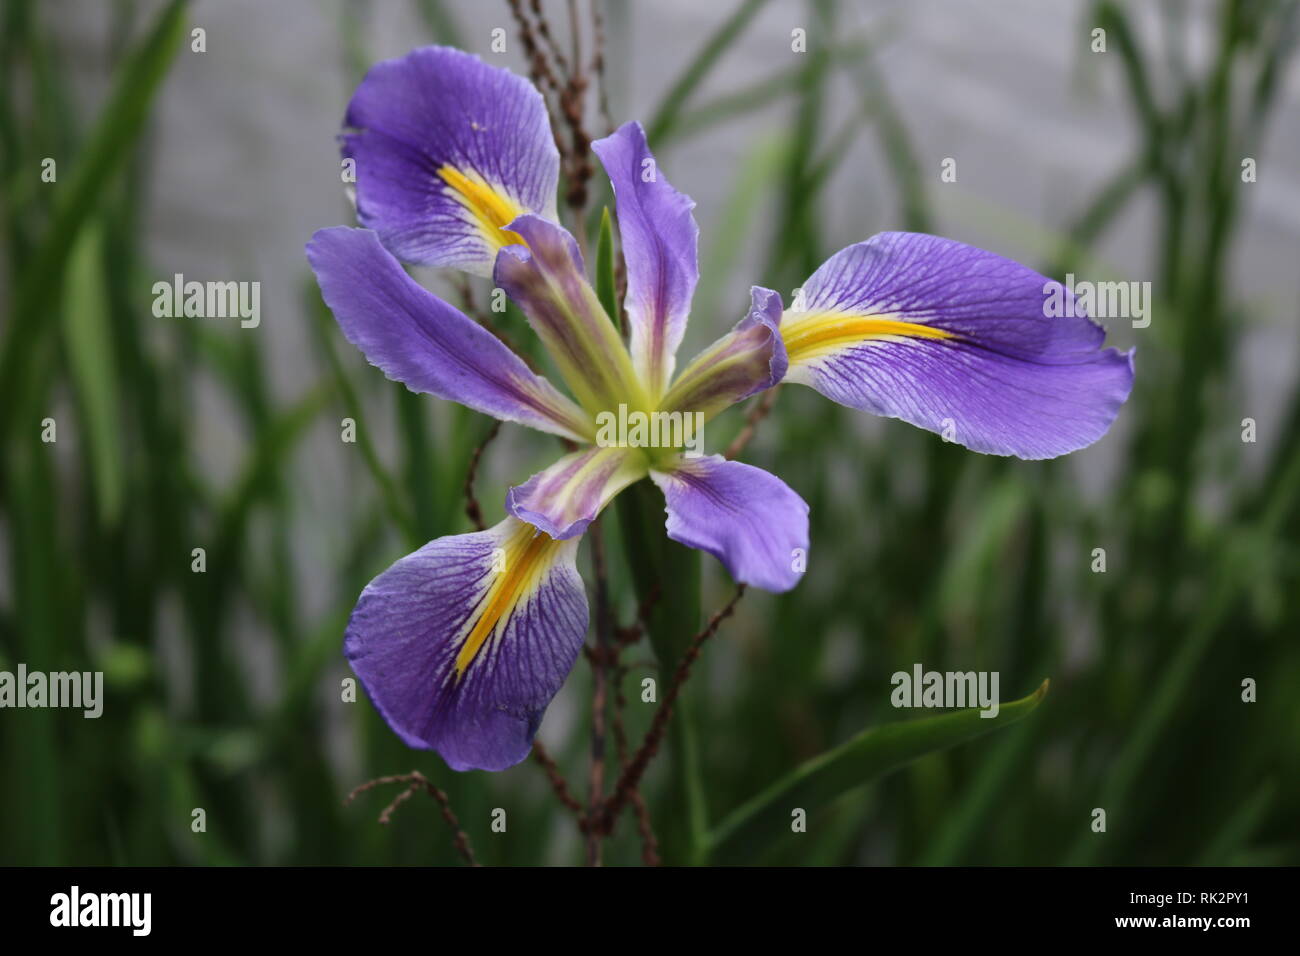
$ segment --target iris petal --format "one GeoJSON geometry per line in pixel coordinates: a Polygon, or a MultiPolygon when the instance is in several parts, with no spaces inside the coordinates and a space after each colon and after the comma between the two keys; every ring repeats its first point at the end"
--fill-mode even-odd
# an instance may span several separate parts
{"type": "Polygon", "coordinates": [[[592,419],[542,377],[531,372],[519,357],[487,330],[416,283],[369,230],[337,227],[317,231],[306,250],[324,297],[349,341],[389,378],[406,384],[412,391],[427,392],[496,417],[573,439],[589,440],[593,432],[592,419]]]}
{"type": "Polygon", "coordinates": [[[662,394],[672,376],[676,352],[685,330],[692,296],[698,279],[698,229],[692,213],[695,203],[670,185],[657,166],[639,123],[629,122],[605,139],[592,142],[592,148],[602,161],[614,189],[623,253],[627,268],[626,309],[629,321],[631,353],[634,365],[653,397],[662,394]]]}
{"type": "Polygon", "coordinates": [[[512,245],[503,249],[496,262],[495,281],[521,308],[556,364],[560,373],[579,402],[592,414],[605,410],[615,410],[621,402],[638,408],[645,402],[642,386],[634,371],[628,352],[586,277],[583,261],[575,239],[562,226],[530,214],[511,222],[511,227],[528,245],[512,245]]]}
{"type": "Polygon", "coordinates": [[[780,479],[760,468],[714,456],[693,459],[682,457],[670,471],[651,471],[651,478],[665,494],[668,516],[667,535],[675,541],[708,552],[720,560],[735,580],[774,592],[784,592],[796,586],[806,564],[809,541],[808,505],[780,479]]]}
{"type": "Polygon", "coordinates": [[[751,311],[735,328],[696,356],[675,380],[661,402],[661,408],[670,411],[700,412],[708,420],[726,408],[780,382],[787,369],[786,349],[779,331],[782,315],[781,298],[775,291],[753,286],[751,311]]]}
{"type": "Polygon", "coordinates": [[[563,540],[580,535],[619,491],[647,474],[646,458],[638,449],[620,447],[593,447],[564,456],[552,466],[534,475],[524,484],[511,488],[507,497],[507,512],[531,524],[552,537],[563,540]]]}
{"type": "Polygon", "coordinates": [[[583,642],[588,622],[588,601],[574,562],[578,540],[556,541],[512,517],[486,531],[440,538],[395,563],[366,586],[350,619],[344,652],[371,699],[390,726],[411,747],[437,750],[453,769],[502,770],[526,758],[544,711],[569,673],[583,642]]]}
{"type": "Polygon", "coordinates": [[[790,362],[786,380],[808,385],[840,404],[907,421],[977,451],[1031,459],[1052,458],[1094,443],[1106,432],[1130,392],[1133,375],[1132,354],[1101,348],[1106,332],[1085,316],[1053,317],[1045,305],[1059,285],[1018,262],[954,241],[921,234],[884,233],[836,253],[804,284],[800,311],[786,313],[781,328],[790,362]]]}
{"type": "Polygon", "coordinates": [[[497,250],[516,239],[501,230],[518,215],[533,212],[555,220],[559,160],[542,95],[525,79],[456,49],[427,46],[374,66],[359,85],[348,107],[342,141],[343,155],[355,161],[357,212],[361,224],[376,231],[387,248],[405,262],[459,268],[490,277],[497,250]]]}

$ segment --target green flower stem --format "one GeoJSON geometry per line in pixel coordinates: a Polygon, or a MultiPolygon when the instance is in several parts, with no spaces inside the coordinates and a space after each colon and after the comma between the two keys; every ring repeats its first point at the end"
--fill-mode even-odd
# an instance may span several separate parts
{"type": "MultiPolygon", "coordinates": [[[[616,500],[625,551],[639,606],[647,609],[645,626],[659,665],[659,694],[665,693],[666,683],[701,624],[699,553],[667,539],[664,528],[665,512],[661,494],[644,480],[626,489],[616,500]]],[[[670,780],[662,803],[669,811],[656,815],[663,862],[671,864],[700,864],[705,860],[708,826],[693,705],[685,695],[676,702],[668,736],[672,756],[670,780]]],[[[598,298],[617,329],[621,327],[621,310],[617,295],[612,223],[607,206],[602,212],[597,242],[596,287],[598,298]]]]}
{"type": "MultiPolygon", "coordinates": [[[[700,625],[700,566],[698,552],[669,540],[664,531],[664,505],[657,489],[647,482],[635,483],[616,499],[626,557],[640,607],[646,608],[645,627],[659,665],[658,694],[664,694],[668,680],[700,625]]],[[[669,728],[669,740],[672,756],[670,779],[659,804],[667,810],[655,816],[663,862],[670,864],[694,864],[704,861],[707,818],[693,708],[685,694],[677,701],[669,728]]]]}

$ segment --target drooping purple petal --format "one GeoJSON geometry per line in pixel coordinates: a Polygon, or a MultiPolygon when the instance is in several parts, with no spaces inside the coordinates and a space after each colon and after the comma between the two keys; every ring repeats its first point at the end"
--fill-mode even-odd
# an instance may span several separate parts
{"type": "Polygon", "coordinates": [[[496,262],[494,280],[520,307],[559,368],[560,374],[583,406],[592,412],[616,408],[620,402],[643,406],[642,390],[623,342],[586,277],[583,262],[576,240],[562,226],[529,214],[509,224],[526,244],[505,247],[496,262]]]}
{"type": "Polygon", "coordinates": [[[1101,348],[1106,332],[1086,317],[1056,317],[1046,305],[1051,297],[1062,287],[1018,262],[954,241],[922,234],[884,233],[836,253],[804,284],[799,311],[786,312],[781,329],[790,361],[786,380],[806,384],[840,404],[907,421],[977,451],[1031,459],[1052,458],[1094,443],[1106,432],[1130,392],[1133,376],[1132,354],[1101,348]]]}
{"type": "Polygon", "coordinates": [[[445,47],[424,47],[374,66],[359,85],[347,109],[342,146],[344,156],[355,161],[357,209],[360,224],[377,231],[387,249],[408,263],[455,267],[490,277],[497,250],[514,239],[501,230],[515,217],[527,211],[555,219],[559,160],[543,99],[528,80],[459,50],[445,47]]]}
{"type": "Polygon", "coordinates": [[[697,355],[675,380],[661,403],[663,409],[702,413],[706,421],[731,405],[779,383],[786,373],[787,361],[784,344],[779,331],[782,315],[781,297],[775,291],[756,286],[751,289],[752,304],[749,314],[729,332],[697,355]]]}
{"type": "Polygon", "coordinates": [[[588,623],[588,600],[573,561],[578,541],[556,542],[511,517],[487,531],[439,538],[395,563],[365,587],[352,614],[345,638],[345,654],[371,699],[395,733],[411,747],[437,750],[452,769],[502,770],[519,762],[528,754],[546,708],[569,673],[583,641],[588,623]]]}
{"type": "Polygon", "coordinates": [[[629,323],[631,353],[635,367],[655,396],[662,393],[671,378],[677,349],[685,330],[691,300],[698,278],[698,228],[692,213],[695,202],[672,187],[657,167],[640,123],[628,122],[609,137],[591,143],[613,184],[622,247],[627,269],[626,309],[629,323]]]}
{"type": "Polygon", "coordinates": [[[679,459],[672,471],[651,471],[651,478],[664,492],[667,505],[667,535],[675,541],[708,552],[720,560],[736,581],[779,593],[794,588],[806,566],[809,538],[808,505],[780,479],[762,469],[718,456],[679,459]]]}
{"type": "Polygon", "coordinates": [[[543,378],[535,374],[494,335],[413,281],[370,230],[335,227],[317,231],[306,250],[324,297],[348,339],[390,379],[404,383],[411,391],[426,392],[493,416],[578,440],[589,440],[592,433],[591,419],[543,378]]]}
{"type": "Polygon", "coordinates": [[[612,447],[591,447],[565,456],[543,471],[535,474],[526,482],[508,490],[506,511],[559,541],[579,536],[619,491],[646,475],[648,470],[644,454],[636,448],[612,447]]]}

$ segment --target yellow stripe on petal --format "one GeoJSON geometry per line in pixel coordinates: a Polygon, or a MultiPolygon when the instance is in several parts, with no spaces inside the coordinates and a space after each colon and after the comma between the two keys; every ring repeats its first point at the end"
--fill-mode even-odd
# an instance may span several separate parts
{"type": "Polygon", "coordinates": [[[495,577],[481,603],[481,608],[459,650],[455,663],[456,679],[460,679],[500,624],[504,624],[524,596],[532,593],[550,569],[556,553],[564,543],[534,529],[531,525],[522,523],[507,539],[496,557],[503,565],[494,569],[495,577]]]}
{"type": "Polygon", "coordinates": [[[485,183],[477,175],[473,178],[445,163],[438,171],[439,176],[447,183],[453,193],[474,217],[493,250],[515,244],[526,244],[519,235],[503,228],[527,211],[512,199],[485,183]]]}
{"type": "Polygon", "coordinates": [[[935,340],[951,339],[956,337],[953,333],[931,326],[878,315],[867,315],[828,311],[801,315],[792,321],[783,322],[781,331],[791,365],[802,364],[852,345],[873,339],[890,338],[915,338],[935,340]]]}

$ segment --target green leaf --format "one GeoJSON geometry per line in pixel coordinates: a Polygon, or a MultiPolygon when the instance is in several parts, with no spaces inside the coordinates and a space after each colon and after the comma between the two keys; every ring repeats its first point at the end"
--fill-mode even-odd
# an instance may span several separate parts
{"type": "Polygon", "coordinates": [[[99,519],[105,528],[115,526],[123,501],[123,462],[121,454],[122,431],[119,410],[118,386],[106,306],[107,296],[103,265],[103,233],[97,225],[83,229],[71,256],[69,293],[62,314],[65,345],[88,447],[88,455],[99,519]]]}
{"type": "Polygon", "coordinates": [[[1232,864],[1237,853],[1247,845],[1276,801],[1278,788],[1274,780],[1267,779],[1253,791],[1247,799],[1230,814],[1215,836],[1210,840],[1195,862],[1201,866],[1224,866],[1232,864]]]}
{"type": "Polygon", "coordinates": [[[654,142],[657,151],[669,144],[704,131],[715,130],[722,124],[736,120],[752,112],[768,107],[783,97],[799,92],[813,75],[824,73],[836,66],[857,59],[871,48],[865,40],[852,39],[846,42],[831,46],[814,57],[798,57],[795,65],[760,79],[739,89],[726,92],[681,115],[677,120],[670,135],[654,142]]]}
{"type": "Polygon", "coordinates": [[[395,480],[385,468],[371,439],[371,431],[365,418],[360,398],[352,384],[334,344],[335,326],[332,314],[322,299],[314,279],[308,279],[304,287],[307,306],[316,320],[313,325],[317,341],[333,376],[335,386],[349,417],[355,422],[357,446],[361,452],[363,460],[380,490],[388,510],[394,521],[403,531],[409,544],[418,545],[421,540],[415,518],[404,503],[395,480]]]}
{"type": "Polygon", "coordinates": [[[466,44],[463,33],[455,15],[445,5],[442,0],[416,0],[416,9],[434,41],[449,46],[465,48],[466,44]]]}
{"type": "Polygon", "coordinates": [[[782,130],[775,137],[762,139],[746,148],[743,163],[733,176],[731,190],[704,236],[706,244],[701,256],[702,264],[693,313],[702,316],[724,315],[733,312],[742,312],[747,294],[729,307],[722,301],[730,280],[746,252],[746,238],[757,232],[754,223],[764,213],[764,206],[755,198],[771,194],[780,187],[779,179],[791,146],[788,132],[782,130]]]}
{"type": "Polygon", "coordinates": [[[0,438],[7,430],[29,377],[32,373],[33,342],[40,337],[52,294],[57,295],[66,263],[79,233],[113,175],[134,144],[149,111],[155,93],[172,60],[180,48],[184,29],[185,0],[173,0],[157,21],[151,34],[126,62],[110,98],[71,173],[69,184],[60,187],[53,222],[17,287],[14,312],[0,357],[0,438]]]}
{"type": "Polygon", "coordinates": [[[597,246],[596,273],[596,289],[599,300],[616,328],[622,329],[621,312],[617,300],[617,286],[615,272],[612,223],[608,207],[602,209],[597,246]]]}
{"type": "Polygon", "coordinates": [[[869,728],[843,744],[808,761],[733,811],[711,832],[709,848],[713,852],[743,843],[748,847],[766,842],[772,835],[789,826],[791,808],[798,807],[810,812],[853,788],[860,787],[927,754],[945,749],[1021,720],[1034,710],[1048,691],[1049,682],[1045,679],[1035,692],[1024,698],[1001,706],[996,717],[982,718],[978,709],[967,709],[922,719],[869,728]]]}
{"type": "Polygon", "coordinates": [[[227,560],[232,564],[238,560],[238,549],[244,541],[253,509],[263,499],[295,447],[328,404],[333,395],[329,383],[323,382],[312,387],[278,414],[260,434],[221,510],[214,552],[218,556],[213,563],[218,565],[227,560]]]}
{"type": "MultiPolygon", "coordinates": [[[[644,622],[658,663],[661,689],[700,627],[700,552],[666,538],[663,496],[650,482],[640,481],[619,494],[616,502],[626,557],[640,606],[649,608],[644,622]]],[[[688,691],[678,699],[668,731],[672,762],[670,778],[664,788],[655,817],[663,862],[670,864],[697,863],[703,860],[708,825],[692,702],[688,691]]]]}
{"type": "Polygon", "coordinates": [[[661,668],[666,672],[675,666],[700,627],[700,566],[698,552],[667,538],[665,527],[665,508],[661,493],[650,483],[642,480],[621,493],[616,500],[626,555],[639,603],[649,607],[646,623],[648,635],[661,668]]]}
{"type": "Polygon", "coordinates": [[[652,143],[658,142],[670,134],[691,94],[697,90],[718,60],[741,34],[768,0],[744,0],[707,40],[685,70],[664,97],[648,127],[647,140],[652,143]]]}

